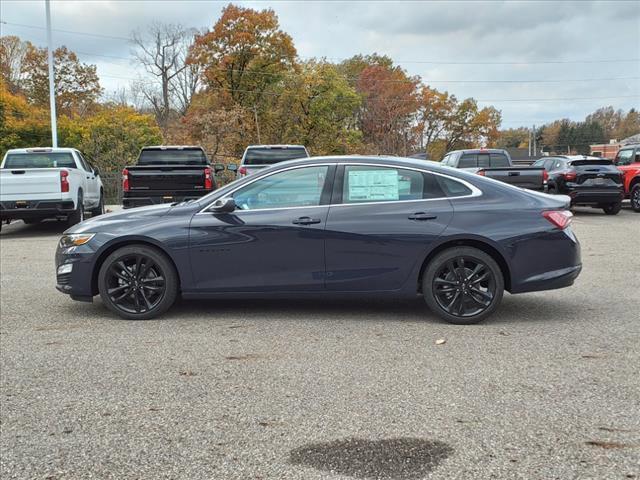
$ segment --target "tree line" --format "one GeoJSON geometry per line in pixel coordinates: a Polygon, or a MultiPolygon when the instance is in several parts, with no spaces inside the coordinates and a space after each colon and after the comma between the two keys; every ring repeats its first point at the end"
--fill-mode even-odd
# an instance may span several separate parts
{"type": "MultiPolygon", "coordinates": [[[[423,83],[419,77],[411,76],[386,55],[357,55],[336,64],[324,58],[304,60],[299,57],[291,36],[282,30],[274,10],[259,10],[228,4],[210,29],[201,31],[168,24],[152,24],[147,30],[132,32],[131,51],[145,74],[118,93],[105,96],[95,66],[81,62],[75,53],[62,46],[54,51],[59,145],[81,148],[103,171],[116,171],[133,161],[141,146],[161,143],[202,145],[215,161],[236,161],[249,143],[303,143],[313,155],[348,154],[353,153],[407,155],[423,150],[438,161],[447,150],[480,146],[521,146],[526,129],[500,130],[501,112],[491,106],[481,108],[474,98],[459,99],[446,91],[439,91],[423,83]]],[[[49,144],[47,52],[15,36],[0,36],[0,154],[9,148],[49,144]]],[[[535,135],[550,145],[563,145],[573,134],[572,142],[585,136],[594,137],[637,127],[637,113],[601,111],[586,121],[591,125],[602,126],[602,130],[585,131],[576,122],[560,121],[542,127],[535,135]]]]}

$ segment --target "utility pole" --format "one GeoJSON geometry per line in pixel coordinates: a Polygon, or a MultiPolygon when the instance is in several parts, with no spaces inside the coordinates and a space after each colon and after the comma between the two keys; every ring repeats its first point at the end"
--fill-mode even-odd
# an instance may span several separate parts
{"type": "Polygon", "coordinates": [[[537,153],[537,146],[536,131],[536,127],[534,123],[533,128],[533,155],[535,156],[539,155],[537,153]]]}
{"type": "Polygon", "coordinates": [[[258,118],[257,107],[258,106],[254,105],[254,116],[256,125],[258,141],[258,144],[261,144],[260,131],[258,118]]]}
{"type": "Polygon", "coordinates": [[[528,145],[528,156],[531,157],[532,155],[532,151],[531,153],[532,148],[531,135],[531,131],[529,128],[528,145]]]}
{"type": "Polygon", "coordinates": [[[54,65],[51,21],[50,6],[50,0],[45,0],[46,8],[46,20],[48,49],[48,66],[49,88],[50,111],[51,119],[52,145],[53,148],[57,148],[58,144],[57,139],[57,130],[56,113],[55,96],[54,65]]]}

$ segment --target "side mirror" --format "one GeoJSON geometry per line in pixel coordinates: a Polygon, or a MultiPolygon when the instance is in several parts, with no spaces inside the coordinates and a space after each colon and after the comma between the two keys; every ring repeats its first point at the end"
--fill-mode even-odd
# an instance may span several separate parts
{"type": "Polygon", "coordinates": [[[100,171],[99,168],[94,166],[93,168],[92,166],[94,175],[98,176],[100,175],[100,171]]]}
{"type": "Polygon", "coordinates": [[[231,213],[236,209],[236,205],[234,199],[230,197],[219,199],[214,202],[210,208],[211,211],[215,213],[231,213]]]}
{"type": "Polygon", "coordinates": [[[215,173],[217,173],[225,170],[225,165],[221,163],[218,163],[214,164],[214,169],[215,173]]]}
{"type": "Polygon", "coordinates": [[[226,168],[230,171],[233,172],[237,171],[238,169],[238,168],[237,164],[235,164],[231,163],[233,164],[228,164],[226,168]]]}

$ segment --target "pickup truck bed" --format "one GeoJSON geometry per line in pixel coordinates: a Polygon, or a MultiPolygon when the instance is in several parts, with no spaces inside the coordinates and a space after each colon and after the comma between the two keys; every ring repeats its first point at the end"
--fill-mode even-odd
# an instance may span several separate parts
{"type": "Polygon", "coordinates": [[[476,172],[477,174],[519,187],[534,190],[543,191],[545,186],[545,169],[540,167],[499,167],[493,168],[480,169],[476,172]]]}

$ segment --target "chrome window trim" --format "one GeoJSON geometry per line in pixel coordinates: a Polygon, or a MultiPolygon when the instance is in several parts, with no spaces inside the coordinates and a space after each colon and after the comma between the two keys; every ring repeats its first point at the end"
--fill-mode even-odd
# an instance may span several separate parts
{"type": "Polygon", "coordinates": [[[435,198],[404,200],[398,200],[373,202],[347,203],[292,207],[280,207],[249,210],[238,210],[237,213],[246,212],[256,212],[299,209],[330,207],[357,206],[362,205],[378,205],[402,203],[409,203],[433,201],[465,199],[482,196],[483,192],[478,188],[465,180],[454,177],[438,172],[407,166],[401,166],[389,164],[382,164],[363,162],[350,162],[346,163],[330,162],[317,163],[294,166],[268,173],[237,187],[224,195],[208,204],[195,214],[197,215],[209,213],[208,210],[215,201],[228,197],[237,191],[259,180],[281,172],[301,168],[323,166],[367,166],[388,168],[410,170],[431,174],[446,178],[461,183],[471,190],[472,194],[453,197],[444,196],[435,198]]]}

